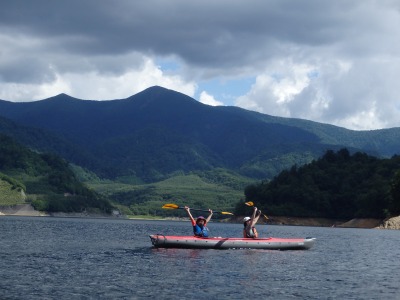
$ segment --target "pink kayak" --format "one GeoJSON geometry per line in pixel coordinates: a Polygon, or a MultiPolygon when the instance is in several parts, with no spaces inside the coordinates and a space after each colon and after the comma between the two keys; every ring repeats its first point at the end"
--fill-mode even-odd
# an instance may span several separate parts
{"type": "Polygon", "coordinates": [[[305,250],[310,248],[314,245],[316,238],[276,238],[272,237],[266,238],[227,238],[217,237],[205,238],[190,236],[168,236],[160,234],[149,235],[154,247],[161,248],[177,248],[212,249],[258,249],[281,250],[305,250]]]}

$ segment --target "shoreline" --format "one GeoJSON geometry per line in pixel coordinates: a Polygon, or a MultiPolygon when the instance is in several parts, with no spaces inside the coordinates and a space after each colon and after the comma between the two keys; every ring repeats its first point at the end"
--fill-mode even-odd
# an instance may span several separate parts
{"type": "MultiPolygon", "coordinates": [[[[307,218],[293,217],[269,216],[268,220],[260,220],[258,224],[288,226],[301,226],[324,227],[351,228],[378,229],[394,229],[400,230],[400,216],[390,218],[384,220],[380,219],[368,218],[361,219],[357,218],[349,220],[344,220],[324,218],[307,218]]],[[[42,217],[54,217],[77,218],[102,218],[128,220],[145,220],[168,221],[182,221],[187,220],[187,218],[175,217],[161,217],[139,216],[126,216],[119,214],[114,214],[108,215],[104,214],[83,212],[84,213],[65,213],[61,212],[53,213],[41,212],[37,211],[29,204],[18,204],[20,205],[8,206],[0,206],[0,216],[19,216],[42,217]]],[[[234,223],[242,223],[242,217],[235,217],[233,218],[218,220],[218,222],[234,223]]]]}

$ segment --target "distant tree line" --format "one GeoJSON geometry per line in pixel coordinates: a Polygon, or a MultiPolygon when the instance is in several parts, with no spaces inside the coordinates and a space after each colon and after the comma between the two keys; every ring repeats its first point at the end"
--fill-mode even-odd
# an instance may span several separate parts
{"type": "MultiPolygon", "coordinates": [[[[271,180],[245,187],[245,201],[252,201],[269,215],[283,216],[343,218],[383,218],[400,214],[400,156],[394,156],[389,159],[379,159],[361,152],[357,152],[352,155],[345,148],[336,152],[329,150],[319,159],[300,167],[294,165],[291,169],[283,171],[271,180]]],[[[241,201],[236,208],[236,213],[242,215],[245,211],[245,207],[241,201]]]]}

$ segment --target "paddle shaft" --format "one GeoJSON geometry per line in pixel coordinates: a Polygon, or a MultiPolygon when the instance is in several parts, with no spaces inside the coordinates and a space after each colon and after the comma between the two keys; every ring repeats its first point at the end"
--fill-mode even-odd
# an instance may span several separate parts
{"type": "MultiPolygon", "coordinates": [[[[168,209],[185,209],[185,207],[179,207],[178,205],[171,203],[167,204],[166,204],[161,208],[168,209]]],[[[233,213],[222,211],[221,212],[217,211],[213,211],[213,213],[218,213],[226,215],[233,215],[233,213]]],[[[194,211],[209,212],[209,210],[201,209],[190,209],[194,211]]]]}
{"type": "MultiPolygon", "coordinates": [[[[201,209],[194,209],[190,208],[190,211],[196,211],[205,212],[209,212],[209,210],[201,209]]],[[[185,207],[178,207],[178,209],[185,209],[185,207]]],[[[222,212],[214,211],[212,212],[215,213],[220,213],[222,212]]]]}

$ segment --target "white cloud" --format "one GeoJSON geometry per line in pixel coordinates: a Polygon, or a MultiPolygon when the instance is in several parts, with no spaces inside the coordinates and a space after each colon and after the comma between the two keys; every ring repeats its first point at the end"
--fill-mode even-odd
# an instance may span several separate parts
{"type": "Polygon", "coordinates": [[[294,63],[289,60],[281,61],[269,66],[267,71],[257,77],[255,82],[248,94],[240,97],[236,100],[236,105],[247,109],[256,110],[263,113],[286,117],[292,117],[298,113],[291,111],[292,102],[296,101],[296,97],[306,88],[310,85],[310,82],[317,72],[314,66],[305,64],[298,64],[294,63]]]}
{"type": "Polygon", "coordinates": [[[206,91],[202,91],[200,95],[200,99],[199,100],[201,103],[213,106],[218,106],[225,105],[221,102],[216,100],[213,96],[208,94],[206,91]]]}
{"type": "Polygon", "coordinates": [[[400,69],[400,60],[393,60],[381,59],[375,62],[365,58],[348,60],[330,59],[326,57],[322,57],[323,53],[315,53],[313,61],[301,64],[293,63],[294,59],[288,59],[281,63],[270,65],[265,72],[259,75],[248,93],[237,98],[236,105],[245,108],[276,116],[307,119],[358,130],[383,128],[399,126],[398,117],[400,110],[397,93],[393,93],[398,85],[396,75],[400,69]],[[314,59],[319,55],[320,59],[314,59]]]}
{"type": "Polygon", "coordinates": [[[147,59],[141,69],[131,70],[117,76],[113,75],[93,73],[86,74],[83,76],[80,74],[71,74],[66,77],[73,83],[71,92],[79,98],[86,99],[97,99],[101,100],[125,98],[137,93],[151,86],[157,85],[180,92],[193,97],[196,86],[193,82],[185,82],[179,75],[165,75],[162,71],[151,59],[147,59]]]}
{"type": "Polygon", "coordinates": [[[108,100],[125,98],[137,93],[151,86],[157,85],[180,92],[193,97],[196,89],[195,83],[191,82],[186,82],[179,75],[165,74],[162,71],[151,59],[147,58],[140,69],[126,70],[123,74],[102,73],[93,71],[87,72],[76,72],[59,73],[57,70],[53,69],[55,80],[43,83],[39,85],[0,83],[0,99],[18,101],[37,100],[47,98],[61,93],[65,93],[77,98],[92,100],[108,100]]]}
{"type": "Polygon", "coordinates": [[[332,123],[338,123],[342,126],[346,128],[352,128],[356,130],[361,130],[379,128],[385,128],[385,123],[381,121],[377,114],[377,110],[373,103],[372,106],[370,106],[368,111],[361,111],[353,114],[346,118],[342,118],[332,123]]]}

